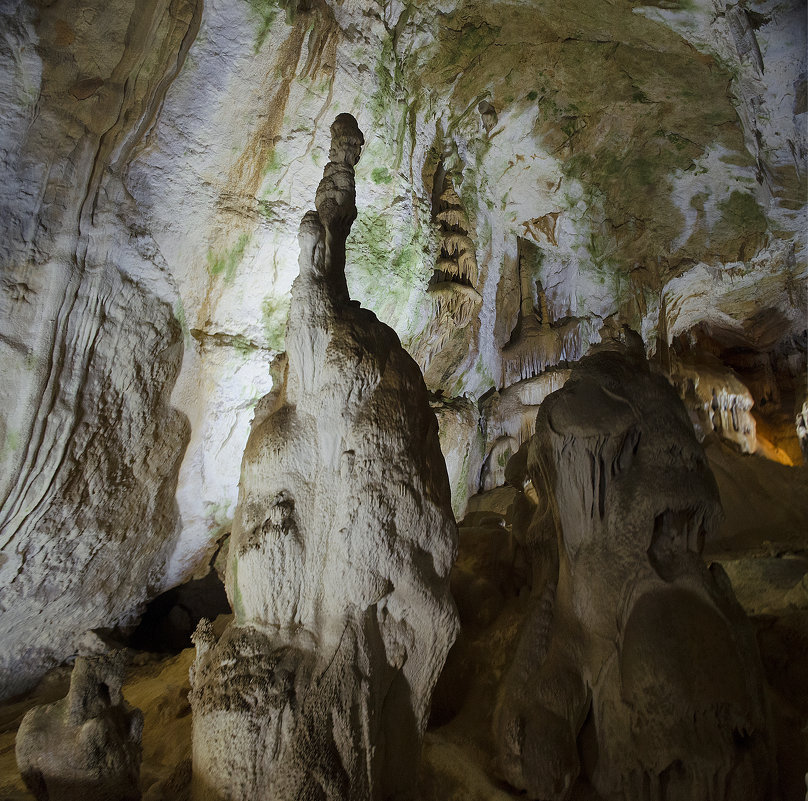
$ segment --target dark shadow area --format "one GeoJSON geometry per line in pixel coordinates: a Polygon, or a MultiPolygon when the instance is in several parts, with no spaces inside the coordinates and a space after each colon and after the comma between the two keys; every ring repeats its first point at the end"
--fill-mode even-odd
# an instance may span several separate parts
{"type": "Polygon", "coordinates": [[[217,616],[231,612],[223,584],[216,571],[212,569],[205,577],[189,581],[158,596],[149,603],[139,624],[130,637],[128,645],[137,650],[164,653],[177,653],[192,646],[191,635],[202,616],[214,621],[217,616]]]}

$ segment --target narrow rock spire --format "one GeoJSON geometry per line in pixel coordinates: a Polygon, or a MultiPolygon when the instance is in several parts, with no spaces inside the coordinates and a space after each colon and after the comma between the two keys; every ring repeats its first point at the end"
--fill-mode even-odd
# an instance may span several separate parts
{"type": "Polygon", "coordinates": [[[316,211],[305,214],[300,227],[300,273],[294,283],[286,337],[288,366],[277,371],[278,385],[259,405],[242,464],[239,500],[234,517],[226,586],[236,617],[214,644],[205,630],[197,638],[197,658],[192,672],[193,744],[193,795],[196,801],[314,800],[373,801],[415,798],[417,765],[433,689],[457,630],[456,612],[449,593],[449,572],[455,555],[456,535],[445,464],[439,446],[437,424],[421,373],[392,330],[349,298],[344,272],[346,239],[356,215],[354,169],[363,140],[355,119],[343,113],[332,126],[331,159],[316,193],[316,211]]]}

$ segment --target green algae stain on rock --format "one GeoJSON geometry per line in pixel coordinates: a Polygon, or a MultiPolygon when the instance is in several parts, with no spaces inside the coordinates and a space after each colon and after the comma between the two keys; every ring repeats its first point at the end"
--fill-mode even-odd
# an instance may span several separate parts
{"type": "Polygon", "coordinates": [[[278,297],[270,294],[264,300],[261,307],[262,313],[262,324],[267,345],[272,349],[281,352],[285,347],[285,330],[291,299],[287,296],[278,297]]]}
{"type": "Polygon", "coordinates": [[[297,0],[248,0],[249,8],[257,29],[253,50],[257,53],[263,46],[279,12],[284,11],[286,25],[294,24],[297,11],[297,0]]]}
{"type": "Polygon", "coordinates": [[[718,202],[717,206],[720,216],[711,233],[710,245],[724,256],[730,259],[741,261],[751,258],[762,245],[768,227],[766,218],[763,211],[754,196],[748,192],[733,190],[727,199],[718,202]]]}
{"type": "Polygon", "coordinates": [[[2,450],[2,456],[6,456],[19,450],[20,444],[20,437],[18,432],[9,429],[6,433],[4,443],[2,450]]]}
{"type": "Polygon", "coordinates": [[[425,264],[426,234],[410,223],[394,229],[388,212],[378,213],[361,209],[353,225],[347,246],[347,264],[346,275],[351,295],[376,313],[378,317],[401,333],[398,326],[406,321],[406,310],[413,291],[422,291],[426,284],[430,271],[425,264]]]}
{"type": "Polygon", "coordinates": [[[262,177],[265,178],[272,173],[280,171],[283,166],[283,161],[280,157],[275,146],[270,151],[262,167],[262,177]]]}
{"type": "Polygon", "coordinates": [[[251,234],[244,233],[240,235],[233,247],[226,251],[222,252],[214,252],[211,248],[208,252],[207,257],[207,270],[212,277],[223,276],[225,283],[230,283],[234,280],[237,268],[251,239],[251,234]]]}
{"type": "Polygon", "coordinates": [[[390,184],[394,178],[386,167],[375,167],[371,172],[371,180],[377,184],[390,184]]]}
{"type": "Polygon", "coordinates": [[[248,0],[250,10],[257,28],[254,46],[254,50],[256,53],[261,49],[276,18],[279,8],[279,4],[278,0],[248,0]]]}
{"type": "Polygon", "coordinates": [[[233,349],[239,354],[242,359],[249,357],[252,352],[256,350],[256,345],[243,334],[237,334],[232,337],[230,344],[233,349]]]}
{"type": "Polygon", "coordinates": [[[726,219],[730,220],[736,228],[754,233],[764,233],[767,226],[763,211],[754,197],[751,193],[734,190],[727,199],[718,203],[718,207],[726,219]]]}
{"type": "MultiPolygon", "coordinates": [[[[614,268],[628,273],[637,263],[656,263],[661,253],[672,271],[693,253],[671,253],[672,244],[681,239],[686,219],[672,198],[671,175],[690,169],[708,148],[719,146],[741,165],[752,163],[729,91],[732,74],[711,56],[693,54],[693,49],[668,27],[632,12],[632,6],[602,8],[588,0],[575,0],[562,6],[548,2],[530,8],[469,0],[442,19],[437,43],[404,59],[415,87],[422,84],[439,94],[447,83],[452,85],[446,121],[448,132],[475,106],[482,88],[505,114],[511,108],[536,114],[534,134],[547,152],[562,162],[564,175],[581,183],[601,210],[614,242],[608,249],[614,268]]],[[[602,262],[602,249],[596,245],[597,260],[602,262]]]]}
{"type": "Polygon", "coordinates": [[[398,54],[394,49],[392,35],[388,34],[383,41],[380,53],[375,66],[376,88],[369,100],[369,107],[375,124],[381,131],[396,132],[394,140],[387,143],[391,146],[396,145],[398,150],[396,165],[400,164],[404,144],[403,137],[406,121],[407,103],[404,76],[398,54]]]}
{"type": "Polygon", "coordinates": [[[173,308],[174,316],[180,326],[184,343],[187,348],[190,344],[191,338],[190,330],[187,321],[184,307],[181,297],[175,303],[173,308]]]}
{"type": "Polygon", "coordinates": [[[459,24],[462,17],[462,8],[452,20],[440,27],[440,36],[437,43],[437,51],[430,60],[427,67],[430,82],[448,85],[469,68],[475,60],[482,57],[486,50],[496,42],[501,28],[478,18],[459,24]]]}

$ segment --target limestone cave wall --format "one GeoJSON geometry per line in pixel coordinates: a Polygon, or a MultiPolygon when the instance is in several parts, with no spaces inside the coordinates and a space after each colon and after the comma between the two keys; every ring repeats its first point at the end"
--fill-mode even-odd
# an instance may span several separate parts
{"type": "MultiPolygon", "coordinates": [[[[616,3],[454,0],[6,0],[0,4],[0,402],[0,696],[21,693],[53,665],[87,650],[99,633],[134,623],[150,598],[206,571],[235,515],[241,463],[256,405],[273,387],[269,364],[283,350],[292,283],[298,272],[298,228],[328,161],[329,127],[338,113],[352,113],[366,137],[356,172],[357,218],[347,241],[346,277],[350,295],[392,328],[423,370],[449,474],[455,517],[463,518],[477,492],[503,487],[508,462],[533,435],[540,405],[593,346],[631,334],[683,398],[697,436],[706,442],[723,496],[752,504],[751,524],[730,503],[725,543],[762,530],[768,505],[743,491],[740,475],[769,499],[789,487],[777,524],[790,553],[804,551],[799,536],[806,434],[808,281],[806,226],[808,92],[805,8],[798,0],[616,3]],[[769,462],[743,473],[736,450],[769,462]]],[[[740,563],[728,571],[742,583],[750,567],[740,563]]]]}

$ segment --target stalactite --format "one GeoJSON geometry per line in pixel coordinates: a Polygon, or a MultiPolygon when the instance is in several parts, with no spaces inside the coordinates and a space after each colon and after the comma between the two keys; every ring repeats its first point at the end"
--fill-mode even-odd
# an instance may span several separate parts
{"type": "Polygon", "coordinates": [[[425,371],[435,355],[445,347],[452,333],[469,325],[482,306],[482,298],[476,290],[478,275],[475,244],[469,235],[470,223],[450,179],[446,175],[443,190],[440,196],[440,208],[436,216],[441,229],[440,256],[436,262],[434,273],[427,290],[432,299],[433,307],[432,319],[423,335],[425,347],[421,349],[419,362],[425,371]]]}
{"type": "Polygon", "coordinates": [[[550,367],[566,362],[576,361],[584,354],[579,319],[570,317],[555,321],[552,316],[546,293],[538,281],[538,311],[534,305],[531,277],[523,249],[528,245],[520,240],[519,267],[520,289],[520,312],[510,340],[502,350],[503,364],[503,385],[507,386],[539,375],[550,367]]]}
{"type": "Polygon", "coordinates": [[[450,206],[442,210],[438,213],[436,218],[438,222],[452,228],[458,229],[462,232],[467,232],[470,228],[469,220],[464,210],[461,208],[450,206]]]}

